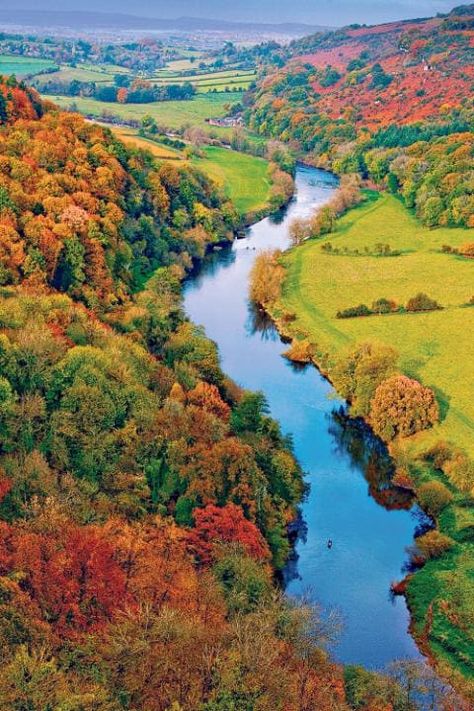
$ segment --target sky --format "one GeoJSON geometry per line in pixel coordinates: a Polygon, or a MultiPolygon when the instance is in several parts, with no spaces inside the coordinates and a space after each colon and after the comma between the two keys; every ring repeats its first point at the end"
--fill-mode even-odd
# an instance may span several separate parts
{"type": "Polygon", "coordinates": [[[68,10],[114,12],[162,18],[176,18],[184,15],[188,16],[241,21],[264,22],[302,22],[310,24],[341,25],[357,22],[362,23],[375,23],[397,19],[428,16],[448,11],[457,5],[462,4],[462,0],[455,2],[447,0],[240,0],[168,0],[89,0],[0,0],[0,8],[6,8],[44,10],[68,10]]]}

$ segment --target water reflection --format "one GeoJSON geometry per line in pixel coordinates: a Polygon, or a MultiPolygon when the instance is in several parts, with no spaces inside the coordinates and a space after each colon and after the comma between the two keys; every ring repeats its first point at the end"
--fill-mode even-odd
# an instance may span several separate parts
{"type": "Polygon", "coordinates": [[[328,431],[334,439],[336,453],[346,452],[349,456],[352,466],[362,472],[369,486],[369,493],[379,504],[388,510],[409,510],[413,504],[413,495],[409,491],[393,485],[394,465],[386,446],[373,432],[363,420],[351,418],[344,407],[340,407],[328,415],[331,422],[328,431]]]}

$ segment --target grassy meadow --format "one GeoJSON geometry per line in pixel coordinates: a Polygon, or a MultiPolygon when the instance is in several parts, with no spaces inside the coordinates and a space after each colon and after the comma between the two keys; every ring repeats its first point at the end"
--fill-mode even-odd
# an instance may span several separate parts
{"type": "Polygon", "coordinates": [[[191,163],[204,172],[222,187],[227,195],[233,202],[240,213],[244,214],[265,208],[269,198],[270,186],[268,175],[268,162],[264,159],[215,146],[210,146],[203,149],[204,158],[194,158],[191,163]]]}
{"type": "Polygon", "coordinates": [[[41,73],[48,69],[56,67],[56,65],[53,61],[28,57],[8,55],[0,55],[0,75],[8,76],[13,74],[20,78],[30,75],[41,73]]]}
{"type": "Polygon", "coordinates": [[[473,237],[467,230],[442,228],[430,230],[422,226],[396,197],[372,194],[363,205],[349,212],[339,221],[336,231],[323,240],[310,240],[283,257],[288,270],[283,290],[282,302],[286,310],[297,315],[294,327],[309,336],[320,352],[336,354],[352,343],[365,340],[377,340],[395,346],[400,354],[400,365],[403,371],[434,389],[441,405],[442,419],[437,427],[414,438],[410,445],[418,448],[440,439],[451,440],[474,457],[474,381],[472,377],[472,364],[474,360],[474,307],[464,307],[474,293],[474,261],[441,252],[442,245],[459,246],[473,237]],[[374,300],[384,297],[402,305],[421,290],[444,306],[444,310],[425,313],[380,315],[360,318],[336,319],[336,311],[363,303],[370,307],[374,300]],[[376,243],[388,243],[392,250],[399,250],[402,255],[386,257],[331,255],[321,250],[323,242],[330,242],[334,247],[372,251],[376,243]]]}
{"type": "Polygon", "coordinates": [[[199,126],[208,132],[221,136],[227,136],[231,134],[231,129],[212,126],[206,123],[206,119],[222,117],[227,113],[227,106],[241,100],[241,94],[237,92],[226,92],[222,93],[211,93],[201,94],[189,100],[156,102],[145,104],[123,104],[111,102],[103,102],[91,98],[54,96],[47,97],[63,108],[69,108],[72,104],[76,105],[79,112],[99,118],[106,113],[115,115],[126,121],[131,120],[139,121],[146,115],[150,115],[156,120],[158,124],[174,130],[190,125],[199,126]]]}
{"type": "Polygon", "coordinates": [[[139,135],[136,129],[125,127],[112,127],[113,132],[125,143],[130,146],[137,148],[145,149],[151,152],[157,159],[179,161],[185,160],[184,154],[176,149],[146,138],[139,135]]]}

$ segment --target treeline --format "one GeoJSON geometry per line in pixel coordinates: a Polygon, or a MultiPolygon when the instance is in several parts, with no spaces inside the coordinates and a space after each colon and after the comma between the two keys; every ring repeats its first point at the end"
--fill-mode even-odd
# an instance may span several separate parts
{"type": "Polygon", "coordinates": [[[195,88],[190,82],[171,84],[155,84],[142,80],[135,80],[127,86],[113,85],[103,85],[92,82],[82,82],[78,80],[73,80],[69,82],[60,81],[53,78],[36,86],[44,93],[51,95],[61,95],[75,97],[90,97],[104,102],[133,103],[148,103],[161,101],[182,100],[190,99],[197,93],[195,88]]]}

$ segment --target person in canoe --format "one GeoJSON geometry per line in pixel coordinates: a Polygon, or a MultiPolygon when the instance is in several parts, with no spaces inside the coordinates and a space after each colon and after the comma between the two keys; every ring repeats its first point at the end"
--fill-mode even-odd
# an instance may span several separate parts
{"type": "Polygon", "coordinates": [[[327,544],[328,549],[331,549],[333,545],[333,543],[332,539],[328,539],[327,544]]]}

